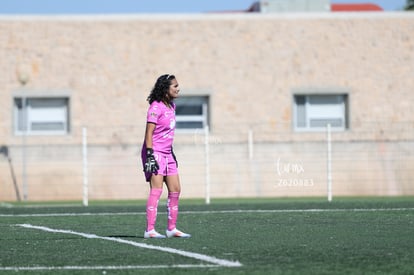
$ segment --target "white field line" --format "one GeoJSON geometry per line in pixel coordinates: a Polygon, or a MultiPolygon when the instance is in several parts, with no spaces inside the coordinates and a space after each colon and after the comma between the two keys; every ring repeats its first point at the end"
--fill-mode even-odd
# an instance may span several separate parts
{"type": "Polygon", "coordinates": [[[16,266],[16,267],[11,266],[7,267],[0,267],[0,271],[40,271],[63,270],[111,270],[146,269],[155,269],[178,268],[205,268],[218,267],[218,265],[205,265],[201,264],[197,265],[184,264],[180,265],[137,265],[115,266],[36,266],[30,267],[28,266],[24,267],[20,267],[16,266]]]}
{"type": "Polygon", "coordinates": [[[214,264],[225,267],[239,267],[243,265],[237,261],[232,261],[221,259],[206,255],[172,248],[158,246],[142,243],[132,241],[119,238],[98,236],[98,235],[79,232],[68,230],[55,229],[47,227],[41,226],[37,226],[29,224],[17,224],[16,226],[24,227],[25,228],[41,230],[46,232],[68,234],[75,235],[90,239],[98,239],[116,242],[131,245],[137,247],[165,252],[180,255],[186,257],[195,259],[214,264]]]}
{"type": "Polygon", "coordinates": [[[9,203],[1,202],[0,205],[0,207],[8,208],[12,208],[13,206],[13,205],[9,203]]]}
{"type": "MultiPolygon", "coordinates": [[[[352,209],[286,209],[264,210],[233,210],[199,211],[180,211],[180,215],[183,214],[227,214],[250,213],[305,213],[309,212],[313,213],[326,212],[377,212],[392,211],[396,212],[401,211],[414,211],[414,208],[356,208],[352,209]]],[[[145,215],[147,212],[107,212],[97,213],[87,212],[85,213],[49,213],[27,214],[0,214],[0,217],[55,217],[78,216],[114,216],[137,215],[145,215]]],[[[161,215],[166,213],[159,212],[157,213],[161,215]]]]}

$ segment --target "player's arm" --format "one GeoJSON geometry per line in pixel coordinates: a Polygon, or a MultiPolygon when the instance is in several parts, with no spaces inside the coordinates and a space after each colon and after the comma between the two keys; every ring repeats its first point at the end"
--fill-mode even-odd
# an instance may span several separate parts
{"type": "Polygon", "coordinates": [[[159,166],[154,156],[154,152],[152,147],[153,145],[152,139],[153,137],[153,133],[155,128],[155,124],[153,123],[148,122],[146,128],[145,138],[146,152],[146,156],[145,171],[149,173],[154,173],[158,171],[159,167],[159,166]]]}
{"type": "Polygon", "coordinates": [[[145,136],[145,142],[146,148],[153,148],[153,135],[155,128],[156,124],[151,122],[147,122],[145,136]]]}

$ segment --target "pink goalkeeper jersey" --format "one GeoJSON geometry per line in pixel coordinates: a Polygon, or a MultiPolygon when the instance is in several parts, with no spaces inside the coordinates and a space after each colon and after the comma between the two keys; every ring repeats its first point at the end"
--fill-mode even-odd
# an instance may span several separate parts
{"type": "MultiPolygon", "coordinates": [[[[173,143],[174,136],[176,123],[175,114],[175,104],[173,103],[171,104],[172,108],[167,107],[164,103],[160,102],[154,101],[150,106],[147,113],[147,122],[153,123],[156,125],[153,134],[153,149],[154,151],[167,154],[171,152],[171,147],[173,143]]],[[[145,147],[145,141],[144,144],[145,147]]]]}

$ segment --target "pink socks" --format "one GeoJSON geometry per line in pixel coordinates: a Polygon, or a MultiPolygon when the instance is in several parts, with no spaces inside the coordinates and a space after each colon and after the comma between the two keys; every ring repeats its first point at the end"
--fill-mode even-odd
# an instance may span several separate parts
{"type": "MultiPolygon", "coordinates": [[[[163,189],[151,188],[147,202],[146,208],[147,220],[147,227],[146,231],[148,232],[155,229],[155,225],[157,217],[157,213],[158,203],[162,193],[163,189]]],[[[167,229],[171,231],[176,228],[176,224],[178,215],[178,204],[180,192],[169,192],[168,195],[167,207],[168,213],[168,222],[167,229]]]]}
{"type": "Polygon", "coordinates": [[[168,195],[167,207],[168,213],[168,224],[167,229],[170,231],[176,228],[176,224],[178,213],[178,204],[180,192],[170,192],[168,195]]]}
{"type": "Polygon", "coordinates": [[[146,231],[148,232],[154,229],[157,217],[157,213],[158,203],[162,193],[163,189],[151,188],[147,202],[146,208],[147,220],[147,229],[146,231]]]}

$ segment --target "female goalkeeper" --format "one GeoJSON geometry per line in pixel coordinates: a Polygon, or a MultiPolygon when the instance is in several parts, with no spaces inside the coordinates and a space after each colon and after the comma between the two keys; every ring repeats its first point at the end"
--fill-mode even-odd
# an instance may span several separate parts
{"type": "Polygon", "coordinates": [[[168,191],[168,199],[167,203],[168,219],[168,224],[166,232],[167,237],[176,237],[187,238],[192,235],[182,232],[176,228],[176,224],[178,213],[178,202],[181,189],[178,171],[178,165],[172,147],[174,136],[176,120],[175,119],[175,105],[173,100],[178,97],[179,90],[179,85],[174,75],[167,74],[159,76],[150,94],[147,99],[150,105],[147,114],[147,119],[145,137],[142,149],[142,161],[146,180],[150,185],[150,189],[146,207],[146,212],[147,226],[144,234],[144,238],[165,238],[165,235],[158,233],[155,229],[157,214],[158,203],[162,193],[163,187],[165,181],[168,191]]]}

